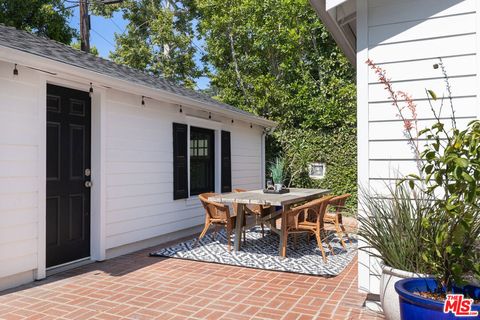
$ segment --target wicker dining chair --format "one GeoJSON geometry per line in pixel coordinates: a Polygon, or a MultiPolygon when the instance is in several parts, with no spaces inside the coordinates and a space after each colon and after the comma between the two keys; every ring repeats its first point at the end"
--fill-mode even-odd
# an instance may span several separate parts
{"type": "MultiPolygon", "coordinates": [[[[322,241],[327,239],[324,228],[324,218],[326,211],[327,205],[332,196],[326,196],[312,201],[311,201],[299,206],[292,208],[286,213],[287,217],[287,224],[285,228],[282,225],[282,229],[284,233],[284,240],[282,248],[282,256],[286,256],[286,248],[288,236],[290,234],[307,233],[309,237],[311,234],[315,235],[320,252],[321,251],[324,262],[327,262],[326,254],[323,247],[322,241]]],[[[327,245],[333,256],[334,254],[333,249],[327,241],[327,245]]]]}
{"type": "MultiPolygon", "coordinates": [[[[246,215],[253,216],[255,219],[255,223],[258,224],[260,218],[264,216],[269,214],[273,208],[269,205],[246,205],[244,210],[246,215]]],[[[245,189],[240,189],[238,188],[233,190],[233,192],[238,193],[248,191],[245,189]]],[[[264,223],[260,223],[261,227],[262,235],[262,239],[264,236],[264,223]]]]}
{"type": "Polygon", "coordinates": [[[339,238],[344,249],[346,249],[346,245],[344,239],[344,235],[350,244],[350,240],[343,224],[343,213],[345,213],[347,209],[345,205],[347,200],[351,195],[349,194],[345,194],[331,198],[328,202],[328,206],[327,211],[324,218],[324,223],[334,224],[337,235],[339,238]]]}
{"type": "Polygon", "coordinates": [[[231,251],[231,236],[232,232],[235,228],[236,222],[236,216],[230,214],[229,206],[224,204],[211,201],[208,200],[208,198],[216,195],[219,195],[215,193],[204,193],[199,195],[199,198],[205,210],[205,224],[204,228],[195,243],[193,247],[197,246],[200,240],[204,237],[208,230],[211,225],[215,226],[213,238],[215,236],[218,226],[224,226],[226,230],[227,239],[228,245],[228,251],[231,251]]]}

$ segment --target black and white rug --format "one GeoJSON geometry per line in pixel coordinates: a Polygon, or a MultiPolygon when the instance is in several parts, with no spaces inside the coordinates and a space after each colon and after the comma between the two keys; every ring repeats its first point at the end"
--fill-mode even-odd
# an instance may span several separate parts
{"type": "Polygon", "coordinates": [[[347,249],[343,248],[338,238],[331,234],[330,244],[333,248],[335,255],[331,253],[324,243],[324,249],[327,256],[327,263],[323,262],[322,255],[313,236],[307,244],[306,235],[299,234],[296,250],[294,247],[293,236],[289,236],[287,247],[287,258],[281,259],[278,255],[279,237],[275,234],[266,229],[264,238],[262,238],[260,227],[254,227],[246,232],[246,243],[242,243],[241,251],[237,252],[233,251],[233,240],[232,244],[232,251],[228,252],[226,235],[224,230],[220,231],[213,240],[213,233],[207,234],[196,247],[192,248],[196,239],[194,239],[171,246],[150,254],[152,256],[168,257],[215,263],[262,269],[297,273],[324,276],[337,276],[349,264],[356,255],[357,241],[350,236],[350,243],[346,241],[347,249]]]}

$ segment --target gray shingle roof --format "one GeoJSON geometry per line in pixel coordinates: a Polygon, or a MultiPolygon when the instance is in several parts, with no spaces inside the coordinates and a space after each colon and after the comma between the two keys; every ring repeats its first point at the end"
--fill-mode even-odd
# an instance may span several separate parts
{"type": "Polygon", "coordinates": [[[66,64],[84,69],[104,75],[116,78],[155,89],[163,90],[178,95],[189,98],[201,103],[206,103],[215,107],[258,119],[264,119],[251,113],[239,109],[227,104],[222,103],[206,95],[193,90],[182,87],[171,82],[163,78],[153,76],[143,72],[126,66],[120,65],[108,60],[74,49],[71,47],[55,41],[7,26],[0,25],[0,46],[7,47],[66,64]]]}

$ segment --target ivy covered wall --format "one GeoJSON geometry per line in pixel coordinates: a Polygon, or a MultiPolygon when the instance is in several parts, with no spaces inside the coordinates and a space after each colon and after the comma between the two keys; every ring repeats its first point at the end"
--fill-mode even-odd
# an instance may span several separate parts
{"type": "Polygon", "coordinates": [[[352,196],[347,203],[348,207],[355,211],[357,204],[357,142],[356,127],[352,126],[346,126],[327,130],[289,130],[275,132],[268,140],[267,147],[270,146],[267,152],[267,162],[278,156],[284,157],[287,168],[287,179],[286,184],[291,187],[322,188],[330,189],[334,195],[338,195],[346,193],[350,193],[352,196]],[[315,162],[326,163],[326,170],[324,179],[310,179],[308,170],[309,164],[315,162]]]}

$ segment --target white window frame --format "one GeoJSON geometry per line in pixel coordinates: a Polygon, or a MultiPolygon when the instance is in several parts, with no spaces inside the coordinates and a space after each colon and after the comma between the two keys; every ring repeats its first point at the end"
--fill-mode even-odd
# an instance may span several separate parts
{"type": "Polygon", "coordinates": [[[224,128],[223,123],[214,120],[201,118],[193,116],[187,115],[185,116],[187,127],[187,133],[188,137],[187,142],[187,152],[188,188],[188,199],[194,198],[197,199],[197,195],[193,196],[190,193],[190,129],[192,126],[207,129],[214,131],[214,158],[215,165],[214,178],[214,192],[219,193],[221,189],[221,132],[224,128]]]}

